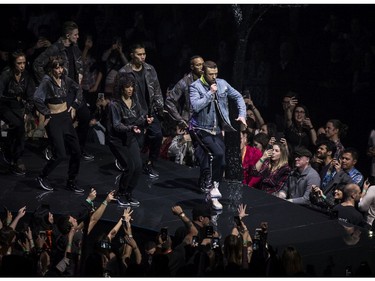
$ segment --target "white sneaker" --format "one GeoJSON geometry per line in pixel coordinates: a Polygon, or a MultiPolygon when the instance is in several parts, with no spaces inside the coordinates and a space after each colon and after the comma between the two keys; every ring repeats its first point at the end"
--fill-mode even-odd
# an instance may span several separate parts
{"type": "Polygon", "coordinates": [[[219,199],[214,199],[213,197],[212,201],[212,205],[213,209],[218,210],[222,210],[223,208],[222,204],[217,200],[219,199]]]}
{"type": "Polygon", "coordinates": [[[211,198],[215,199],[213,198],[215,198],[219,199],[223,197],[222,196],[218,188],[219,187],[219,183],[218,182],[214,182],[214,186],[211,190],[210,193],[211,198]]]}

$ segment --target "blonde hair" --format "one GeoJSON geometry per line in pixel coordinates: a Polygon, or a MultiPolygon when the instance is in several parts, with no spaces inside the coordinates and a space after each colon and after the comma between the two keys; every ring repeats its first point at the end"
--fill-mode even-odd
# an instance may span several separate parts
{"type": "Polygon", "coordinates": [[[275,142],[273,145],[273,146],[277,145],[280,149],[280,158],[277,163],[277,164],[271,161],[270,160],[271,169],[273,166],[273,164],[276,164],[276,166],[274,166],[274,169],[278,169],[287,164],[288,164],[288,151],[285,145],[279,142],[275,142]]]}

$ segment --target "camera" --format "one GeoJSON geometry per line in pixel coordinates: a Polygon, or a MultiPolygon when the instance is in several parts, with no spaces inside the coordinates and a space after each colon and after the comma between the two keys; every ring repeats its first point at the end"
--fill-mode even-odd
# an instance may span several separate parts
{"type": "Polygon", "coordinates": [[[166,227],[162,227],[160,232],[162,241],[167,241],[168,233],[168,228],[166,227]]]}
{"type": "Polygon", "coordinates": [[[205,229],[205,237],[207,238],[211,238],[213,237],[214,229],[213,231],[213,226],[206,226],[205,229]]]}

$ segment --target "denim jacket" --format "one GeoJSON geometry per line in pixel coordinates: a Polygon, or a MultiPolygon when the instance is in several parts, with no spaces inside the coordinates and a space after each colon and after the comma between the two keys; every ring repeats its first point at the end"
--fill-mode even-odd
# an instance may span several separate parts
{"type": "Polygon", "coordinates": [[[193,112],[190,122],[190,126],[197,129],[202,129],[206,131],[209,131],[213,134],[218,134],[221,130],[228,131],[236,131],[231,125],[229,117],[228,98],[232,99],[236,101],[240,117],[246,117],[246,108],[244,100],[241,94],[227,83],[224,79],[216,79],[217,88],[217,92],[213,95],[210,90],[209,86],[205,84],[199,79],[192,83],[189,90],[190,96],[190,101],[193,112]],[[216,114],[214,95],[217,96],[217,103],[219,111],[216,114]],[[222,120],[221,125],[219,119],[221,117],[222,120]]]}

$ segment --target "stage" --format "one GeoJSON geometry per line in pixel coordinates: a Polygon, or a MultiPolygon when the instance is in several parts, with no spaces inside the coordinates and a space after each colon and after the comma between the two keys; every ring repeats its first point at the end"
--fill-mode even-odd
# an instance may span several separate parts
{"type": "MultiPolygon", "coordinates": [[[[216,216],[215,226],[224,239],[230,232],[237,207],[240,203],[247,204],[247,211],[249,215],[244,220],[252,234],[262,221],[267,221],[269,226],[268,241],[280,254],[286,246],[293,245],[298,249],[309,272],[315,272],[315,276],[345,276],[345,267],[351,265],[354,273],[362,261],[366,261],[375,275],[375,240],[365,229],[346,229],[335,220],[324,214],[305,207],[299,206],[266,194],[260,190],[251,189],[236,182],[225,182],[221,184],[223,211],[216,216]]],[[[100,145],[89,145],[87,150],[95,155],[95,160],[90,162],[82,161],[79,175],[77,179],[78,184],[86,190],[84,194],[78,195],[65,189],[67,169],[67,162],[62,163],[50,176],[50,181],[55,190],[48,193],[40,188],[35,179],[45,162],[40,148],[37,143],[28,141],[23,160],[27,169],[27,175],[22,177],[9,174],[4,171],[4,166],[0,170],[0,204],[5,206],[12,211],[14,217],[20,207],[27,206],[27,212],[32,213],[41,202],[49,204],[52,212],[57,215],[73,213],[86,198],[90,188],[94,187],[97,191],[96,205],[103,201],[109,191],[116,189],[115,179],[120,173],[115,166],[113,157],[108,148],[100,145]]],[[[161,227],[167,227],[172,235],[179,226],[183,225],[179,218],[172,214],[171,207],[175,205],[180,205],[187,215],[191,217],[191,210],[195,205],[204,203],[204,195],[200,192],[197,183],[199,173],[198,168],[191,168],[183,166],[164,160],[159,160],[155,166],[161,176],[155,180],[150,180],[146,175],[142,175],[138,188],[134,191],[134,195],[141,203],[133,212],[133,225],[138,228],[150,232],[158,232],[161,227]]],[[[110,203],[101,219],[111,225],[118,220],[124,210],[115,203],[110,203]]]]}

